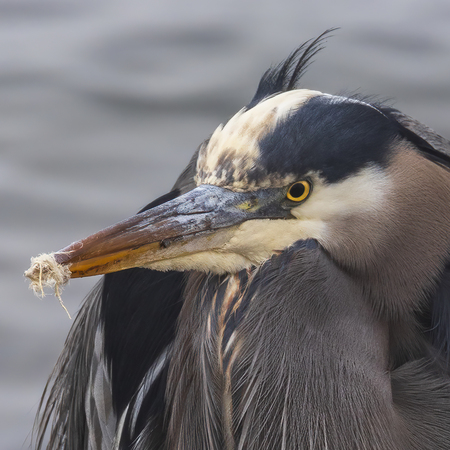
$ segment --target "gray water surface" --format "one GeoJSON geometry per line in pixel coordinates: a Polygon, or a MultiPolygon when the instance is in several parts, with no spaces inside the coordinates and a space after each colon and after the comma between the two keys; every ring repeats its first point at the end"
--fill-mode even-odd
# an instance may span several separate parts
{"type": "MultiPolygon", "coordinates": [[[[0,266],[1,288],[0,341],[0,449],[13,450],[29,447],[29,436],[39,398],[72,323],[54,297],[35,298],[21,274],[29,265],[29,258],[43,252],[54,251],[134,213],[151,200],[167,191],[197,146],[218,125],[251,99],[260,77],[270,64],[280,61],[299,44],[331,27],[341,27],[310,69],[302,85],[328,93],[360,92],[392,99],[395,106],[450,138],[450,4],[449,0],[413,1],[379,0],[370,4],[359,1],[221,1],[160,1],[0,0],[0,266]]],[[[96,279],[74,280],[64,291],[63,300],[73,315],[96,279]]]]}

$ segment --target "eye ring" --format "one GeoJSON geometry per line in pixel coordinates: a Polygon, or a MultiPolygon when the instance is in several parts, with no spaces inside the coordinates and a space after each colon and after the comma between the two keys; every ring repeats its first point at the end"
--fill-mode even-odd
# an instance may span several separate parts
{"type": "Polygon", "coordinates": [[[286,197],[290,200],[296,202],[300,202],[306,199],[309,195],[311,191],[311,183],[305,180],[301,181],[295,183],[290,186],[287,192],[286,197]]]}

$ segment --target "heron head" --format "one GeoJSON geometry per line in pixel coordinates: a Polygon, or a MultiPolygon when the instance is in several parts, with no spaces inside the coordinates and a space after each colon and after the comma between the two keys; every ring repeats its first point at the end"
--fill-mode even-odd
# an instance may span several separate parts
{"type": "Polygon", "coordinates": [[[377,107],[358,99],[330,95],[302,88],[269,96],[251,107],[243,108],[224,125],[220,125],[199,150],[190,190],[128,219],[67,247],[56,254],[58,262],[69,265],[73,277],[116,271],[136,266],[162,270],[195,270],[232,273],[251,266],[256,266],[300,240],[314,239],[344,264],[366,266],[389,246],[398,245],[397,227],[405,224],[412,226],[417,222],[417,205],[429,210],[428,186],[436,181],[436,165],[419,154],[414,144],[403,136],[398,123],[377,107]],[[401,214],[404,209],[411,222],[401,214]]]}

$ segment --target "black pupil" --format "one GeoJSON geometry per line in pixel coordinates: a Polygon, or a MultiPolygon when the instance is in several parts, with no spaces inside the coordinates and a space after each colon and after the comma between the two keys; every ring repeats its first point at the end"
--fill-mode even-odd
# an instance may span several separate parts
{"type": "Polygon", "coordinates": [[[305,186],[301,183],[296,183],[298,184],[294,184],[290,189],[290,194],[292,197],[297,198],[301,197],[305,192],[305,186]]]}

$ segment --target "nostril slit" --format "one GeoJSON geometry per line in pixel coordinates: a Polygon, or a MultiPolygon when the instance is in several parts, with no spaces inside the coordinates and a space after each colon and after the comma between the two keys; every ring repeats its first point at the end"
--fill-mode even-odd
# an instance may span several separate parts
{"type": "Polygon", "coordinates": [[[168,248],[170,245],[170,241],[169,239],[165,239],[160,242],[161,249],[162,248],[168,248]]]}

